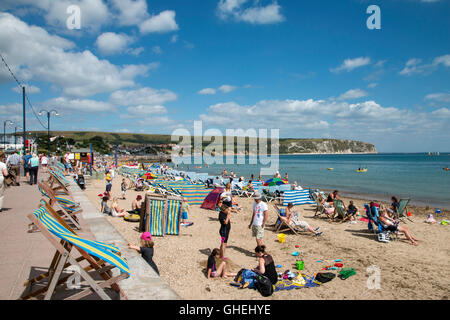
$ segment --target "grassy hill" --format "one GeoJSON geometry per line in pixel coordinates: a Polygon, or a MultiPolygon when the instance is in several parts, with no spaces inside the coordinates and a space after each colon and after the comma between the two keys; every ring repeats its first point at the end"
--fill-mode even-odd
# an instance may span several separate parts
{"type": "MultiPolygon", "coordinates": [[[[376,149],[374,145],[369,143],[351,140],[333,139],[304,139],[286,138],[280,139],[279,151],[281,154],[298,153],[377,153],[376,149]]],[[[100,138],[106,143],[113,145],[132,146],[148,144],[162,144],[179,143],[171,141],[171,135],[148,134],[126,133],[98,132],[76,131],[52,131],[51,136],[62,136],[66,139],[73,139],[75,142],[87,144],[90,140],[100,138]]],[[[38,136],[46,136],[48,132],[38,131],[38,136]]],[[[203,147],[206,147],[211,142],[203,142],[203,147]]],[[[247,147],[249,142],[247,137],[245,144],[247,147]]],[[[224,138],[224,146],[225,144],[225,136],[224,138]]]]}

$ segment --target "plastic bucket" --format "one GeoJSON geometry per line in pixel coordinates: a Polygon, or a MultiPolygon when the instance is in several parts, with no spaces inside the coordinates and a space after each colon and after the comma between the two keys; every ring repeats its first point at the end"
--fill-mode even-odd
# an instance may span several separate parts
{"type": "Polygon", "coordinates": [[[296,262],[296,266],[297,270],[303,270],[304,268],[304,261],[298,260],[296,262]]]}
{"type": "Polygon", "coordinates": [[[280,243],[284,243],[285,241],[286,235],[282,233],[281,232],[278,236],[278,240],[280,243]]]}

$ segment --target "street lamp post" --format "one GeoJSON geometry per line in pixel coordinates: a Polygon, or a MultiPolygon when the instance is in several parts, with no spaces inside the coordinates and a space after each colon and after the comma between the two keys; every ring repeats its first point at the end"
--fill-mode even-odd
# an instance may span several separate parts
{"type": "Polygon", "coordinates": [[[6,150],[6,126],[7,124],[11,124],[12,126],[13,122],[10,120],[5,120],[4,123],[4,129],[3,144],[3,148],[5,152],[6,150]]]}
{"type": "Polygon", "coordinates": [[[39,115],[43,115],[41,114],[45,113],[47,114],[47,118],[48,128],[47,126],[48,132],[48,156],[50,156],[50,116],[52,112],[53,112],[55,116],[57,116],[59,115],[57,111],[53,109],[49,111],[48,111],[44,109],[39,112],[39,115]]]}
{"type": "Polygon", "coordinates": [[[15,147],[17,150],[17,129],[23,129],[19,126],[16,126],[15,129],[14,139],[15,143],[15,147]]]}

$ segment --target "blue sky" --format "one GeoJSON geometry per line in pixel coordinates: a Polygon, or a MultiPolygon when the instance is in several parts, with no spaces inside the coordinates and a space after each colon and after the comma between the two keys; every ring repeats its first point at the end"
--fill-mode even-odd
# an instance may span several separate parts
{"type": "MultiPolygon", "coordinates": [[[[230,129],[267,128],[280,129],[280,137],[317,138],[325,137],[360,140],[374,143],[380,152],[450,151],[450,18],[450,2],[446,0],[339,1],[273,0],[148,0],[4,0],[0,5],[0,51],[20,80],[27,85],[31,102],[36,110],[55,108],[62,115],[52,120],[52,128],[60,130],[89,130],[142,133],[171,133],[178,128],[192,129],[193,121],[202,120],[204,128],[230,129]],[[370,16],[366,11],[369,5],[379,5],[381,12],[381,30],[369,30],[365,23],[370,16]],[[67,7],[77,4],[81,13],[81,29],[67,29],[67,7]]],[[[2,119],[10,119],[21,125],[21,97],[14,82],[5,68],[0,66],[0,114],[2,119]]],[[[32,130],[42,129],[29,109],[27,122],[32,130]]]]}

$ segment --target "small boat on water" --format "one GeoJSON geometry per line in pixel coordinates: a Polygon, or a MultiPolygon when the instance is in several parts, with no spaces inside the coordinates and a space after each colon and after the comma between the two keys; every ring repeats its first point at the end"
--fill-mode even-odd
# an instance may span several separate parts
{"type": "Polygon", "coordinates": [[[359,173],[366,172],[369,170],[367,168],[361,168],[355,171],[359,173]]]}
{"type": "Polygon", "coordinates": [[[450,171],[450,168],[448,167],[442,169],[445,171],[450,171]]]}
{"type": "Polygon", "coordinates": [[[327,168],[327,170],[331,170],[330,171],[335,169],[333,168],[327,168]]]}

